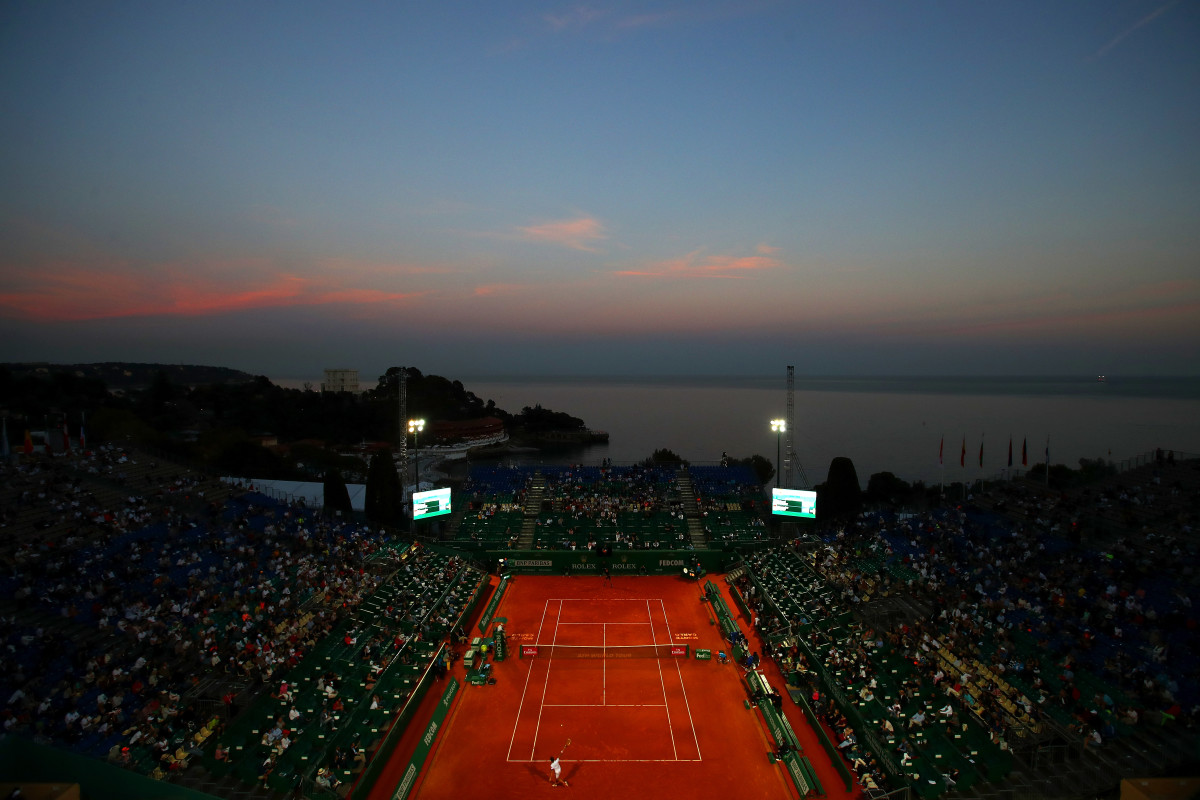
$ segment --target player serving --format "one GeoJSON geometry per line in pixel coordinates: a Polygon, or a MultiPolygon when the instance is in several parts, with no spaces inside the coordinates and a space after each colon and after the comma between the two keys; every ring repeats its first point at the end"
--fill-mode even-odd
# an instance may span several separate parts
{"type": "Polygon", "coordinates": [[[560,761],[562,753],[565,752],[566,747],[571,744],[571,740],[568,739],[559,754],[552,759],[550,763],[550,768],[551,772],[550,779],[550,783],[552,787],[563,786],[569,786],[568,782],[561,778],[562,767],[560,761]]]}

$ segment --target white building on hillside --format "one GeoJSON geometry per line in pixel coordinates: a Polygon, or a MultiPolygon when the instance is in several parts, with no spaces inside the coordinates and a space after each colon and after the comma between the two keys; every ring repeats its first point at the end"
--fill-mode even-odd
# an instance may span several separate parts
{"type": "Polygon", "coordinates": [[[359,388],[358,369],[333,369],[325,368],[324,373],[325,377],[321,387],[324,392],[348,392],[358,394],[359,388]]]}

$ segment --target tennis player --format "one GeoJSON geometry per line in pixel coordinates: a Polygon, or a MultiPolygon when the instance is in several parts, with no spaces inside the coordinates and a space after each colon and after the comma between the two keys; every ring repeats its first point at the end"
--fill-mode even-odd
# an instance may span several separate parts
{"type": "Polygon", "coordinates": [[[551,773],[550,782],[553,787],[557,787],[558,785],[569,786],[568,782],[561,778],[561,773],[562,769],[560,761],[560,756],[556,756],[551,761],[550,765],[551,773]]]}

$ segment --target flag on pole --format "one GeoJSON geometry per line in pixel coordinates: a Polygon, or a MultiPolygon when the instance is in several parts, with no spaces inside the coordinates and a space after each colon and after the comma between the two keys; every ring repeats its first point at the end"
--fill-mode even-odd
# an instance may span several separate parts
{"type": "Polygon", "coordinates": [[[0,457],[7,460],[11,453],[7,431],[7,417],[3,417],[3,429],[2,444],[0,444],[0,457]]]}
{"type": "Polygon", "coordinates": [[[29,456],[33,454],[34,448],[31,432],[28,428],[25,432],[23,449],[25,455],[29,456]]]}
{"type": "Polygon", "coordinates": [[[960,466],[965,467],[965,458],[966,450],[965,439],[965,435],[963,438],[961,453],[960,456],[960,466]]]}
{"type": "Polygon", "coordinates": [[[1045,454],[1045,484],[1048,489],[1049,486],[1049,470],[1050,464],[1049,435],[1047,435],[1045,454]]]}
{"type": "Polygon", "coordinates": [[[982,467],[983,463],[984,443],[982,437],[979,452],[979,466],[982,467]]]}
{"type": "Polygon", "coordinates": [[[1007,465],[1010,469],[1013,465],[1013,455],[1012,438],[1010,434],[1010,440],[1008,446],[1008,452],[1007,465]]]}
{"type": "Polygon", "coordinates": [[[69,440],[68,426],[65,417],[64,419],[62,429],[63,445],[64,453],[69,455],[71,451],[69,440]]]}
{"type": "Polygon", "coordinates": [[[81,411],[81,423],[79,441],[79,446],[81,451],[85,450],[86,446],[84,427],[85,421],[85,414],[81,411]]]}
{"type": "Polygon", "coordinates": [[[944,446],[944,435],[943,435],[940,442],[939,447],[939,466],[944,464],[943,458],[944,446]]]}
{"type": "Polygon", "coordinates": [[[1027,445],[1027,437],[1023,438],[1022,451],[1022,456],[1021,458],[1023,466],[1028,466],[1027,445]]]}
{"type": "Polygon", "coordinates": [[[48,417],[44,419],[44,430],[43,437],[45,453],[48,455],[52,455],[52,450],[51,439],[49,433],[49,428],[48,417]]]}

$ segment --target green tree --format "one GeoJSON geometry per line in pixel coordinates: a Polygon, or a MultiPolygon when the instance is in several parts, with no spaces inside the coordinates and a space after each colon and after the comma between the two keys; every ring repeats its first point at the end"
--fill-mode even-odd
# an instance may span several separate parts
{"type": "Polygon", "coordinates": [[[913,489],[911,485],[890,472],[884,471],[870,476],[866,492],[866,498],[868,502],[882,505],[895,505],[904,503],[912,493],[913,489]]]}
{"type": "Polygon", "coordinates": [[[373,522],[397,527],[403,520],[403,488],[392,457],[390,453],[381,452],[374,455],[370,462],[366,486],[365,511],[367,518],[373,522]]]}
{"type": "Polygon", "coordinates": [[[727,462],[730,466],[741,465],[748,466],[754,473],[760,485],[764,485],[770,482],[775,476],[776,471],[773,463],[769,458],[756,454],[747,458],[739,459],[731,459],[727,462]]]}
{"type": "Polygon", "coordinates": [[[280,456],[256,442],[245,438],[230,438],[223,445],[213,461],[215,467],[223,474],[254,479],[287,479],[293,477],[292,471],[280,456]]]}
{"type": "Polygon", "coordinates": [[[686,464],[687,462],[679,455],[668,449],[662,448],[654,451],[651,456],[642,463],[647,466],[663,464],[686,464]]]}
{"type": "Polygon", "coordinates": [[[862,491],[852,460],[846,457],[835,457],[831,462],[825,484],[817,486],[817,518],[821,521],[828,521],[853,516],[860,510],[862,503],[862,491]]]}
{"type": "Polygon", "coordinates": [[[333,515],[339,512],[347,516],[353,511],[347,487],[339,470],[329,470],[325,475],[323,488],[324,500],[324,508],[327,514],[333,515]]]}

